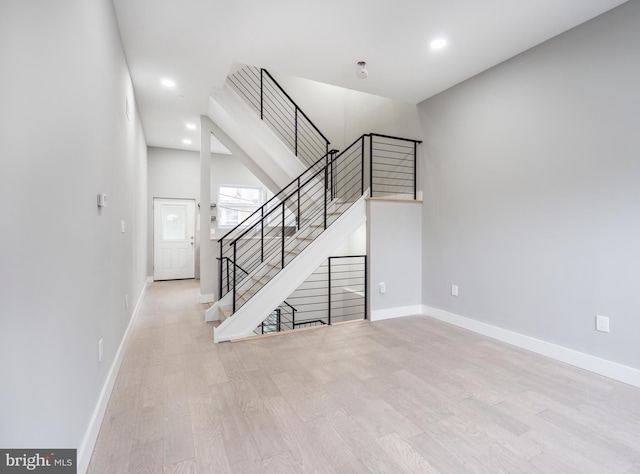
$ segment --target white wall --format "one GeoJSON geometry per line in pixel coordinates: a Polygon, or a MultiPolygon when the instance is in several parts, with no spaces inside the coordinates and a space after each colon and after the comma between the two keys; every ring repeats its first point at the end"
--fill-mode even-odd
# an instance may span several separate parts
{"type": "Polygon", "coordinates": [[[355,91],[346,91],[345,96],[345,133],[346,145],[348,145],[361,135],[367,133],[375,133],[419,140],[423,139],[416,104],[410,104],[387,98],[355,91]]]}
{"type": "Polygon", "coordinates": [[[416,105],[357,91],[350,90],[293,76],[289,76],[270,71],[277,81],[329,140],[332,148],[343,150],[364,133],[377,133],[421,140],[422,135],[416,105]]]}
{"type": "Polygon", "coordinates": [[[370,199],[367,202],[367,220],[368,236],[367,251],[368,259],[370,311],[372,320],[417,314],[421,313],[422,293],[422,207],[420,201],[406,202],[370,199]],[[381,282],[385,283],[387,293],[381,294],[378,287],[381,282]]]}
{"type": "MultiPolygon", "coordinates": [[[[2,261],[0,273],[0,381],[0,446],[7,448],[81,448],[102,389],[146,279],[147,200],[146,195],[146,145],[111,1],[107,0],[78,0],[40,1],[4,0],[0,5],[0,62],[3,72],[0,78],[0,146],[2,150],[2,172],[0,176],[3,230],[0,234],[2,261]],[[100,211],[95,204],[99,192],[108,193],[108,207],[100,211]],[[104,338],[104,360],[98,363],[98,339],[104,338]],[[130,103],[131,121],[125,117],[125,97],[130,103]],[[121,233],[121,220],[125,221],[126,231],[121,233]],[[125,309],[125,295],[129,295],[129,307],[125,309]]],[[[91,445],[80,456],[90,455],[91,445]]]]}
{"type": "Polygon", "coordinates": [[[342,245],[333,252],[332,251],[332,256],[342,256],[361,255],[365,255],[367,250],[367,232],[366,223],[361,226],[343,241],[342,245]]]}
{"type": "Polygon", "coordinates": [[[640,3],[633,0],[419,105],[426,150],[423,244],[423,298],[426,305],[474,319],[624,365],[640,368],[638,341],[640,330],[639,270],[640,266],[640,133],[640,93],[640,3]],[[610,316],[611,332],[607,334],[595,331],[595,314],[610,316]],[[460,297],[450,297],[451,283],[459,284],[460,297]]]}

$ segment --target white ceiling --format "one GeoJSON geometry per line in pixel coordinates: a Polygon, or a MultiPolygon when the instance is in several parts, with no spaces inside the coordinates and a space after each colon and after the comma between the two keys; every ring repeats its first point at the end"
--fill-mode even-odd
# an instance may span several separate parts
{"type": "Polygon", "coordinates": [[[233,62],[249,64],[286,74],[413,103],[417,103],[627,1],[624,0],[278,0],[113,0],[148,144],[162,147],[199,150],[199,128],[194,131],[186,130],[185,122],[199,123],[199,116],[207,112],[210,90],[221,87],[233,62]],[[362,80],[355,77],[356,64],[360,59],[367,62],[370,78],[362,80]],[[437,52],[429,48],[430,41],[437,37],[447,38],[448,46],[437,52]],[[172,78],[176,83],[175,89],[167,89],[160,84],[161,78],[172,78]],[[182,144],[183,138],[192,138],[192,145],[182,144]]]}

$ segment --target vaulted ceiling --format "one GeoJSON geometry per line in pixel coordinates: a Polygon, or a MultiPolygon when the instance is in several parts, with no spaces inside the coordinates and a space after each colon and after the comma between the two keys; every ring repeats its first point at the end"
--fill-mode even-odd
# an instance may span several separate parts
{"type": "Polygon", "coordinates": [[[199,124],[199,115],[206,114],[210,90],[221,87],[230,68],[236,62],[259,66],[274,71],[412,103],[417,103],[625,2],[624,0],[289,0],[113,0],[148,144],[163,147],[199,150],[199,131],[186,129],[186,123],[199,124]],[[355,78],[356,62],[366,60],[369,77],[365,80],[355,78]],[[430,43],[436,38],[444,38],[448,44],[440,50],[430,49],[430,43]],[[160,83],[165,77],[175,81],[175,88],[166,88],[160,83]],[[183,143],[184,138],[192,138],[192,144],[183,143]]]}

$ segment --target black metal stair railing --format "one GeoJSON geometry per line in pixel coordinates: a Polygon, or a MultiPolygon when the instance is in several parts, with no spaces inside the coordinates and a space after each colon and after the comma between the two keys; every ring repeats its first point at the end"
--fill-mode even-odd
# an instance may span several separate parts
{"type": "Polygon", "coordinates": [[[415,152],[418,141],[375,134],[365,134],[340,153],[330,152],[319,160],[235,228],[219,240],[220,249],[219,266],[219,298],[232,291],[232,312],[234,313],[326,229],[365,192],[365,182],[369,183],[376,197],[389,196],[415,198],[415,178],[405,179],[406,168],[415,170],[415,152]],[[388,187],[379,187],[377,175],[386,173],[390,179],[397,179],[388,187]],[[390,163],[391,169],[385,171],[379,163],[390,163]]]}
{"type": "Polygon", "coordinates": [[[228,77],[228,81],[231,86],[256,112],[260,117],[283,141],[295,155],[309,168],[319,157],[329,153],[329,141],[289,95],[284,90],[267,70],[251,66],[245,66],[228,77]]]}
{"type": "Polygon", "coordinates": [[[338,155],[328,155],[302,174],[237,227],[220,239],[219,276],[219,287],[220,297],[232,291],[232,309],[234,313],[263,286],[330,225],[363,194],[364,185],[362,169],[365,155],[364,151],[365,135],[338,155]]]}
{"type": "Polygon", "coordinates": [[[259,325],[254,333],[259,334],[289,330],[317,325],[329,325],[333,323],[367,319],[367,256],[363,255],[331,256],[322,264],[273,312],[259,325]],[[295,308],[293,318],[290,308],[295,308]]]}
{"type": "Polygon", "coordinates": [[[280,306],[270,313],[267,317],[253,332],[259,335],[295,329],[296,325],[296,308],[294,307],[285,300],[280,306]]]}
{"type": "MultiPolygon", "coordinates": [[[[219,265],[218,299],[222,297],[231,290],[234,267],[238,277],[237,284],[255,268],[257,257],[261,263],[272,251],[278,231],[277,227],[281,221],[274,213],[281,209],[284,202],[291,203],[290,197],[292,194],[299,195],[301,202],[308,201],[307,197],[302,195],[301,184],[308,183],[310,179],[329,164],[337,152],[332,150],[299,176],[282,189],[264,204],[218,240],[220,250],[218,259],[219,265]],[[259,238],[259,253],[255,250],[248,255],[240,255],[240,261],[228,244],[238,240],[253,242],[255,247],[259,238]]],[[[296,220],[300,221],[305,206],[300,206],[294,210],[296,220]]],[[[285,209],[286,223],[291,221],[291,209],[285,209]]],[[[285,235],[292,232],[292,228],[285,228],[285,235]]]]}
{"type": "Polygon", "coordinates": [[[394,197],[412,199],[417,199],[417,185],[416,181],[417,173],[417,146],[421,141],[371,133],[370,137],[369,158],[369,185],[372,197],[394,197]]]}

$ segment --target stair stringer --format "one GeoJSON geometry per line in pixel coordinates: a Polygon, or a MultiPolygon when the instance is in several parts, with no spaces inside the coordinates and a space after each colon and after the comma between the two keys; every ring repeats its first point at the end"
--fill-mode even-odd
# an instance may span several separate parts
{"type": "Polygon", "coordinates": [[[305,171],[307,167],[290,150],[283,142],[229,86],[225,85],[222,89],[214,91],[209,99],[208,115],[214,124],[214,135],[248,168],[275,193],[305,171]]]}
{"type": "Polygon", "coordinates": [[[254,335],[253,331],[265,318],[269,311],[281,304],[317,267],[331,255],[334,250],[344,242],[344,237],[350,235],[366,221],[366,214],[365,195],[363,195],[330,226],[323,232],[283,269],[276,275],[255,295],[230,317],[214,330],[214,343],[222,342],[254,335]]]}

